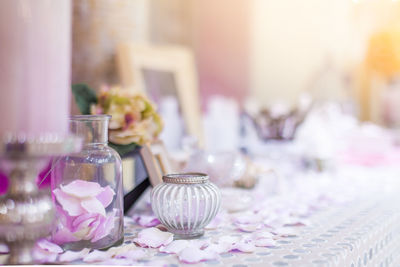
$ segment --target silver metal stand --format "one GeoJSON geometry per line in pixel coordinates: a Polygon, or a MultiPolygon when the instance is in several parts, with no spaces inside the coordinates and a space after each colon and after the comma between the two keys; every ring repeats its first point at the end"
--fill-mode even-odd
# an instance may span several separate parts
{"type": "Polygon", "coordinates": [[[55,213],[50,193],[40,192],[36,184],[36,180],[40,171],[52,157],[79,151],[82,143],[80,139],[72,136],[44,135],[37,137],[20,136],[10,135],[0,139],[0,167],[6,174],[9,181],[9,185],[7,194],[0,198],[0,242],[4,242],[8,246],[10,251],[7,264],[29,264],[34,262],[32,255],[32,250],[36,241],[50,234],[53,227],[55,213]]]}

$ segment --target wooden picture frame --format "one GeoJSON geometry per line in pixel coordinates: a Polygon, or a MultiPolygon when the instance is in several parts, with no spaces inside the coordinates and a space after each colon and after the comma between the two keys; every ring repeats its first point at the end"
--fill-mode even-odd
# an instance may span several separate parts
{"type": "Polygon", "coordinates": [[[116,53],[118,69],[123,87],[128,88],[146,93],[147,91],[143,70],[151,70],[172,73],[175,81],[177,96],[184,121],[186,130],[188,134],[197,138],[200,147],[204,147],[204,134],[202,124],[199,94],[198,89],[198,79],[195,64],[194,56],[190,49],[182,46],[137,44],[139,43],[123,43],[118,46],[116,53]]]}
{"type": "Polygon", "coordinates": [[[139,147],[122,157],[123,180],[124,194],[124,209],[126,213],[149,186],[153,186],[153,187],[162,182],[162,175],[173,172],[172,166],[165,146],[162,141],[156,141],[149,145],[144,145],[139,147]]]}

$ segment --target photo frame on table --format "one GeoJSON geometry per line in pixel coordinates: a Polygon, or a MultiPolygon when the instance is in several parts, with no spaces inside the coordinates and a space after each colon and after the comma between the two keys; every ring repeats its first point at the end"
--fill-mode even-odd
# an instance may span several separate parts
{"type": "Polygon", "coordinates": [[[162,182],[162,175],[173,172],[166,148],[162,141],[156,141],[151,144],[138,147],[136,149],[122,157],[122,158],[124,201],[124,208],[125,214],[129,210],[143,193],[149,186],[155,186],[162,182]]]}
{"type": "Polygon", "coordinates": [[[204,136],[202,124],[199,93],[198,90],[198,80],[194,57],[191,50],[183,46],[163,45],[152,45],[129,42],[120,44],[116,50],[118,68],[122,84],[126,88],[132,88],[132,90],[137,90],[147,94],[150,94],[146,81],[146,72],[153,71],[172,74],[176,90],[175,90],[185,125],[186,131],[189,135],[196,137],[200,147],[204,146],[204,136]]]}

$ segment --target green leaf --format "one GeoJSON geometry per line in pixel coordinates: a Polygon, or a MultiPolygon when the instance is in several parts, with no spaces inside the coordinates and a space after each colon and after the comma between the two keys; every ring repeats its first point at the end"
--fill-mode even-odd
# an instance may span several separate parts
{"type": "Polygon", "coordinates": [[[133,151],[138,145],[135,143],[128,144],[126,145],[122,145],[109,142],[109,146],[118,152],[121,157],[128,153],[133,151]]]}
{"type": "Polygon", "coordinates": [[[72,91],[77,105],[83,115],[90,115],[90,108],[92,104],[96,104],[98,100],[97,99],[96,92],[87,85],[85,84],[76,84],[72,85],[72,91]]]}

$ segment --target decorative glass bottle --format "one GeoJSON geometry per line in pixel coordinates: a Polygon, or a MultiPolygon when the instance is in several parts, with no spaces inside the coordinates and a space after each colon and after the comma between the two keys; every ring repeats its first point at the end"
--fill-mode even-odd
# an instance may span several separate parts
{"type": "Polygon", "coordinates": [[[121,159],[117,152],[108,146],[108,125],[111,115],[80,115],[70,118],[70,127],[71,133],[84,138],[84,144],[81,152],[54,159],[52,170],[52,192],[56,207],[58,222],[57,226],[52,235],[53,242],[71,250],[79,250],[83,248],[103,249],[123,243],[123,203],[122,180],[122,168],[121,159]]]}
{"type": "Polygon", "coordinates": [[[174,234],[176,238],[194,238],[204,234],[204,228],[216,215],[220,207],[221,201],[220,191],[213,183],[209,182],[209,178],[206,174],[198,173],[184,173],[180,174],[168,174],[163,177],[163,182],[154,187],[151,193],[151,204],[154,212],[160,221],[170,232],[174,234]]]}

